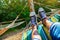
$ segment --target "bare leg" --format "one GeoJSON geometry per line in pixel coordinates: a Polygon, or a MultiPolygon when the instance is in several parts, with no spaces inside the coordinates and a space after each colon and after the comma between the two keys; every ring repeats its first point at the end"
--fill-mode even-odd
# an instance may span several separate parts
{"type": "Polygon", "coordinates": [[[35,26],[31,26],[33,27],[32,30],[32,40],[35,40],[33,39],[37,38],[37,40],[42,40],[40,36],[37,31],[37,27],[35,26]]]}
{"type": "Polygon", "coordinates": [[[48,29],[49,31],[51,24],[52,26],[52,21],[51,23],[48,19],[44,19],[42,22],[48,29]]]}
{"type": "Polygon", "coordinates": [[[60,14],[60,10],[58,10],[58,14],[60,14]]]}
{"type": "Polygon", "coordinates": [[[41,40],[41,38],[37,31],[37,25],[35,12],[31,12],[30,15],[32,27],[32,40],[41,40]]]}
{"type": "MultiPolygon", "coordinates": [[[[42,22],[47,28],[50,29],[50,34],[52,38],[52,40],[60,40],[60,23],[57,22],[52,25],[52,22],[49,22],[47,19],[44,9],[42,8],[39,9],[39,14],[40,14],[42,21],[42,22]],[[52,26],[51,26],[52,25],[52,26]]],[[[60,13],[60,12],[59,12],[60,13]]]]}
{"type": "Polygon", "coordinates": [[[50,29],[50,26],[52,25],[52,21],[51,23],[47,18],[46,13],[45,15],[45,10],[43,8],[39,8],[38,12],[41,18],[43,24],[49,29],[50,29]]]}

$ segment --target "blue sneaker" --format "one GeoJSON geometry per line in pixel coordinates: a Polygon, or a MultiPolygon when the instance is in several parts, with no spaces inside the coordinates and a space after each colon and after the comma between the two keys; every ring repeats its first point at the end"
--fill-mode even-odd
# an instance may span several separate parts
{"type": "Polygon", "coordinates": [[[31,22],[32,25],[37,25],[36,19],[36,15],[35,12],[31,12],[30,14],[31,22]]]}
{"type": "Polygon", "coordinates": [[[45,10],[43,8],[39,8],[38,12],[40,17],[41,17],[41,20],[46,19],[44,18],[48,18],[47,17],[45,13],[45,10]]]}

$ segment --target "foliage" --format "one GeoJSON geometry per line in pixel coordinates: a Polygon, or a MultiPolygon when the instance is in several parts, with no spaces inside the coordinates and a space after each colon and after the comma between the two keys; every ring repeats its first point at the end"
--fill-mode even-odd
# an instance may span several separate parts
{"type": "MultiPolygon", "coordinates": [[[[9,20],[14,20],[18,14],[22,14],[20,15],[20,18],[25,18],[26,19],[26,18],[29,18],[29,8],[28,8],[28,4],[24,10],[23,9],[26,3],[28,2],[28,0],[0,0],[0,21],[9,21],[9,20]],[[23,12],[21,13],[21,11],[23,12]],[[23,10],[23,11],[22,11],[23,10]]],[[[48,10],[48,8],[45,6],[48,5],[48,7],[50,7],[50,8],[56,8],[56,7],[59,8],[60,3],[57,3],[57,0],[33,0],[36,1],[38,3],[38,2],[44,4],[44,5],[40,5],[40,6],[35,5],[35,9],[37,13],[39,7],[43,7],[46,10],[46,12],[49,12],[50,11],[50,9],[48,10]]]]}
{"type": "MultiPolygon", "coordinates": [[[[26,0],[25,1],[23,0],[0,0],[0,21],[5,21],[14,20],[18,14],[21,14],[21,17],[23,14],[23,17],[25,17],[27,12],[27,14],[29,13],[24,10],[24,12],[22,13],[21,12],[23,8],[26,3],[26,0]],[[22,4],[22,2],[23,2],[23,3],[22,4]]],[[[25,7],[27,8],[29,7],[25,7]]],[[[27,10],[29,9],[25,9],[27,10]]]]}

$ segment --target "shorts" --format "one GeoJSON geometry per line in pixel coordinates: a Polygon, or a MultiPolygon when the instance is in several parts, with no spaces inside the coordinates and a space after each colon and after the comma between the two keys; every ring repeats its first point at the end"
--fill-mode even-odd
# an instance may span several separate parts
{"type": "Polygon", "coordinates": [[[53,23],[50,28],[50,34],[52,38],[52,40],[60,40],[60,23],[58,22],[54,23],[53,23]]]}

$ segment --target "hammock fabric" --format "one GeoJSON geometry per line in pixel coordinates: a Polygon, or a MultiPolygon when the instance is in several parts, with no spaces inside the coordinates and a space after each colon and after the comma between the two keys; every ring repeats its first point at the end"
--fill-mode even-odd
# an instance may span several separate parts
{"type": "MultiPolygon", "coordinates": [[[[39,35],[42,37],[42,40],[52,40],[52,39],[47,28],[44,26],[42,25],[44,24],[40,24],[39,26],[38,24],[38,31],[39,35]]],[[[31,40],[31,38],[32,30],[29,30],[29,29],[25,32],[23,32],[22,36],[22,40],[31,40]]],[[[55,14],[52,18],[51,16],[49,20],[53,22],[60,22],[60,17],[59,19],[60,15],[60,14],[55,14]]]]}

